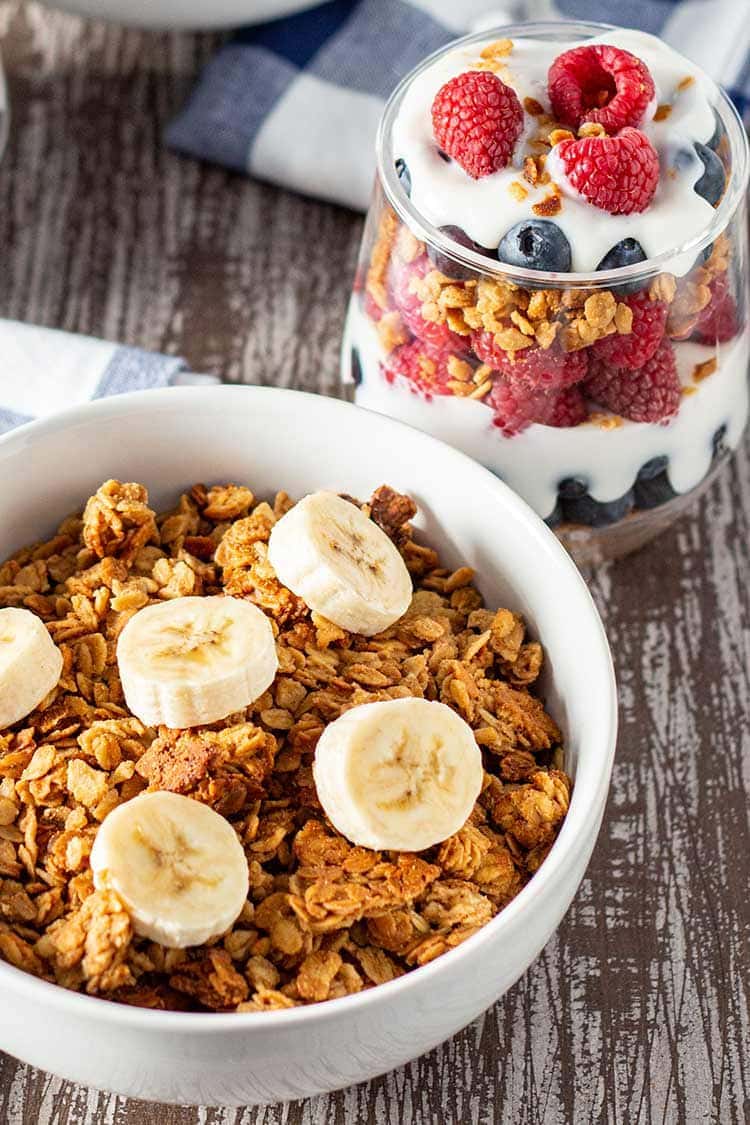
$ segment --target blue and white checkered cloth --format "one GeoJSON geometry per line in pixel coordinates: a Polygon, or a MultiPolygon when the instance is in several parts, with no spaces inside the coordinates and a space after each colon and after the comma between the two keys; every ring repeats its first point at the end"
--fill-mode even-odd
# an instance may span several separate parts
{"type": "Polygon", "coordinates": [[[329,0],[310,10],[238,32],[211,60],[187,104],[167,130],[167,143],[183,152],[307,194],[360,209],[366,208],[373,178],[375,132],[386,99],[399,80],[426,55],[466,31],[529,19],[572,18],[620,24],[658,34],[729,89],[743,114],[750,108],[750,0],[506,0],[372,0],[329,0]]]}
{"type": "Polygon", "coordinates": [[[0,434],[24,423],[94,399],[125,392],[181,384],[216,382],[213,376],[191,374],[182,359],[106,342],[99,339],[0,319],[0,434]]]}

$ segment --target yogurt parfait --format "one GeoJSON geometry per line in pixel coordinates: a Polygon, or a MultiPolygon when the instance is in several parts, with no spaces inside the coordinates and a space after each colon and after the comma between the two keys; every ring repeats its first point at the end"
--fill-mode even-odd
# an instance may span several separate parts
{"type": "Polygon", "coordinates": [[[458,446],[498,474],[547,520],[581,563],[617,556],[639,547],[675,520],[741,438],[747,419],[746,236],[747,138],[729,99],[701,70],[652,35],[593,24],[528,24],[468,37],[432,56],[398,87],[385,111],[378,143],[378,175],[345,333],[343,366],[359,404],[401,418],[458,446]]]}

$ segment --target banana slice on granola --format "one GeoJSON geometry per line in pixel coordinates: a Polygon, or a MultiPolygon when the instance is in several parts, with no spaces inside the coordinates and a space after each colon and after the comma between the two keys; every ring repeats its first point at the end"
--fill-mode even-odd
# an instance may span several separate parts
{"type": "Polygon", "coordinates": [[[52,640],[43,622],[34,613],[22,608],[9,607],[0,610],[0,730],[8,727],[31,713],[57,685],[63,668],[63,655],[52,640]]]}
{"type": "Polygon", "coordinates": [[[464,825],[481,790],[483,779],[482,757],[470,726],[446,704],[415,698],[403,698],[354,706],[325,728],[316,748],[313,770],[318,797],[333,826],[353,843],[376,850],[421,851],[451,836],[464,825]]]}
{"type": "Polygon", "coordinates": [[[213,596],[178,598],[144,607],[129,620],[118,639],[117,660],[125,698],[130,711],[148,726],[164,725],[180,729],[215,722],[252,704],[272,683],[279,667],[272,624],[263,612],[252,603],[233,597],[213,596]]]}
{"type": "Polygon", "coordinates": [[[411,578],[401,555],[384,531],[354,504],[331,492],[319,491],[305,497],[280,519],[271,532],[268,551],[269,559],[280,581],[317,613],[350,632],[371,636],[389,627],[406,612],[412,597],[411,578]]]}
{"type": "Polygon", "coordinates": [[[90,858],[95,887],[115,890],[130,914],[135,932],[172,949],[200,945],[226,931],[239,916],[248,894],[249,876],[246,854],[231,824],[217,812],[196,800],[170,792],[146,792],[118,806],[105,818],[96,835],[90,858]]]}

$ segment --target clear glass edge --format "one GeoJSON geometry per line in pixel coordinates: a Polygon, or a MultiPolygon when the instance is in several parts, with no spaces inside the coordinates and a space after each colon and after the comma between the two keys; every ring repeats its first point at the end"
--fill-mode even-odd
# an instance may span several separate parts
{"type": "Polygon", "coordinates": [[[10,128],[10,110],[8,89],[3,60],[2,51],[0,51],[0,159],[2,159],[6,149],[9,138],[10,128]]]}
{"type": "Polygon", "coordinates": [[[420,214],[402,190],[395,170],[393,150],[390,146],[392,123],[404,94],[413,79],[446,52],[460,46],[490,41],[494,38],[531,37],[536,34],[560,34],[561,29],[569,29],[583,37],[617,29],[615,25],[584,21],[553,20],[504,25],[486,29],[457,39],[432,53],[402,79],[389,98],[381,117],[376,140],[376,174],[388,201],[402,221],[415,233],[453,261],[482,275],[536,288],[542,283],[549,288],[605,288],[631,281],[646,280],[668,270],[668,263],[681,256],[700,252],[727,228],[747,192],[750,155],[747,133],[735,107],[725,90],[706,75],[716,93],[714,108],[720,116],[730,142],[732,161],[728,186],[711,223],[702,234],[673,249],[639,263],[608,271],[558,273],[520,269],[493,262],[480,253],[459,247],[420,214]]]}

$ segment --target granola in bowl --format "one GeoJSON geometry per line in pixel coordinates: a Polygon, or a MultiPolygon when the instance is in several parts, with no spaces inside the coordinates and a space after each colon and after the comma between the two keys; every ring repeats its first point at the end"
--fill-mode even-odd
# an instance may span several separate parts
{"type": "Polygon", "coordinates": [[[59,681],[29,714],[0,731],[0,955],[12,965],[71,989],[147,1008],[208,1011],[260,1011],[313,1003],[354,993],[399,976],[457,946],[502,909],[536,872],[556,837],[568,809],[571,781],[563,771],[561,734],[533,689],[542,668],[543,650],[515,612],[485,608],[469,567],[447,571],[433,550],[412,538],[413,501],[383,486],[360,509],[391,541],[410,573],[414,592],[407,609],[390,626],[370,635],[349,631],[320,614],[280,581],[269,559],[268,538],[295,505],[283,491],[267,504],[242,485],[194,486],[170,513],[155,514],[144,486],[107,481],[49,542],[23,549],[0,567],[0,609],[23,609],[41,621],[63,658],[59,681]],[[448,837],[420,852],[365,848],[336,831],[322,809],[312,768],[317,743],[343,715],[358,707],[413,699],[445,705],[471,728],[482,758],[481,791],[467,820],[448,837]],[[203,804],[233,828],[247,863],[249,892],[232,927],[200,944],[178,949],[143,936],[117,889],[95,881],[90,857],[106,819],[146,794],[169,794],[203,804]],[[261,609],[273,631],[279,671],[253,703],[217,721],[187,727],[147,726],[125,704],[117,654],[119,637],[141,612],[170,601],[220,598],[239,599],[261,609]]]}

